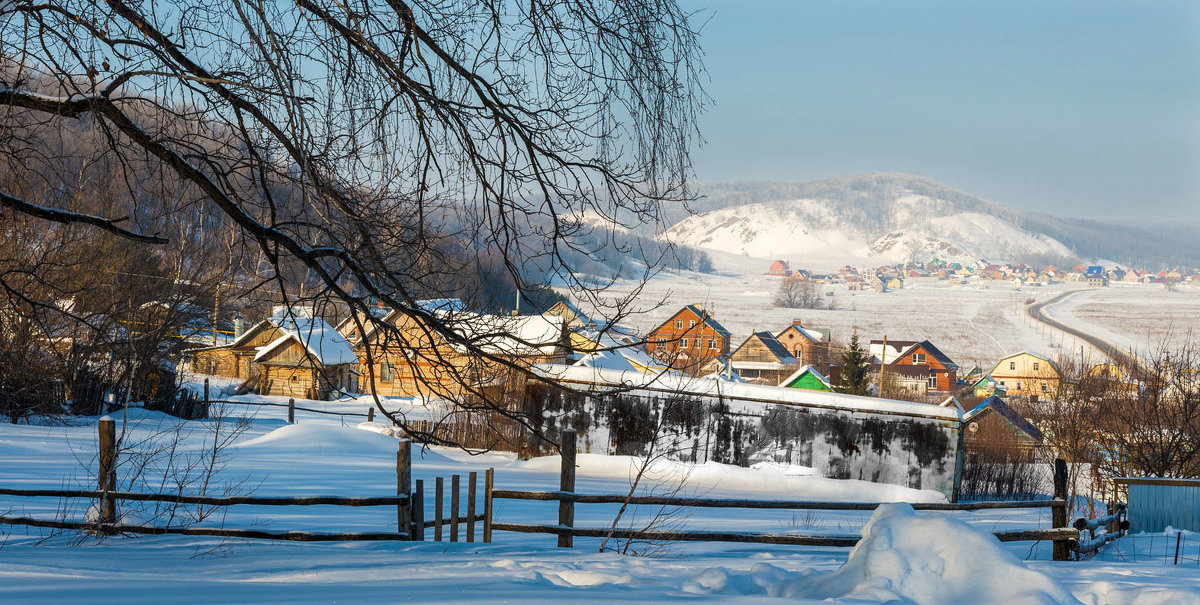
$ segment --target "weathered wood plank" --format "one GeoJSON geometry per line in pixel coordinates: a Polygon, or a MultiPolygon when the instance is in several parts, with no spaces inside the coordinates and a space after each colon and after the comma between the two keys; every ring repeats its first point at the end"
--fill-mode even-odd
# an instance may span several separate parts
{"type": "MultiPolygon", "coordinates": [[[[839,510],[875,510],[882,502],[839,502],[772,500],[756,500],[725,498],[698,498],[655,496],[634,496],[628,498],[630,504],[723,508],[839,510]]],[[[624,503],[628,496],[620,494],[586,494],[558,491],[530,491],[493,489],[492,494],[493,498],[544,501],[566,500],[578,503],[624,503]]],[[[1045,500],[1022,502],[999,501],[958,503],[910,503],[912,507],[916,510],[965,511],[995,509],[1044,508],[1065,507],[1065,500],[1045,500]]]]}

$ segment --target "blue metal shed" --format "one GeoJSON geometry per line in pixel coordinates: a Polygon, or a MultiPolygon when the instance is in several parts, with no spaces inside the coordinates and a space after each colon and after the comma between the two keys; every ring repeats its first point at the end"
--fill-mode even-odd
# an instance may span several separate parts
{"type": "Polygon", "coordinates": [[[1120,477],[1113,480],[1118,486],[1128,486],[1127,510],[1131,533],[1142,532],[1162,532],[1168,527],[1200,532],[1200,479],[1184,479],[1137,477],[1120,477]]]}

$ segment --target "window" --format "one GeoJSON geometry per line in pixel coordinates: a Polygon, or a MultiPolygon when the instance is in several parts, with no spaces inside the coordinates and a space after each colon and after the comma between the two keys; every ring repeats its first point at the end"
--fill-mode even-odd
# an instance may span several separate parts
{"type": "Polygon", "coordinates": [[[681,319],[677,319],[675,323],[676,330],[677,329],[682,329],[683,327],[683,320],[681,319]]]}
{"type": "Polygon", "coordinates": [[[689,323],[689,328],[691,328],[695,327],[696,323],[696,321],[694,320],[690,320],[689,323]]]}
{"type": "Polygon", "coordinates": [[[713,339],[712,338],[708,339],[708,349],[711,350],[717,350],[718,348],[717,339],[713,339]]]}
{"type": "Polygon", "coordinates": [[[936,389],[938,385],[937,374],[932,372],[927,379],[927,386],[930,388],[936,389]]]}
{"type": "Polygon", "coordinates": [[[1003,380],[998,383],[1000,387],[1005,387],[1006,389],[1006,384],[1003,380]]]}
{"type": "Polygon", "coordinates": [[[687,338],[682,338],[680,341],[680,347],[686,350],[689,346],[689,339],[687,338]]]}
{"type": "Polygon", "coordinates": [[[1033,371],[1038,371],[1040,366],[1039,362],[1033,362],[1032,367],[1033,371]]]}
{"type": "Polygon", "coordinates": [[[390,382],[394,380],[395,368],[395,364],[390,362],[384,362],[380,364],[380,380],[386,382],[390,382]]]}
{"type": "Polygon", "coordinates": [[[922,353],[912,353],[912,364],[926,364],[926,354],[922,353]]]}
{"type": "Polygon", "coordinates": [[[1049,392],[1050,390],[1048,383],[1048,382],[1043,381],[1041,384],[1041,388],[1043,392],[1049,392]]]}
{"type": "Polygon", "coordinates": [[[1016,369],[1016,365],[1015,361],[1011,361],[1009,364],[1009,370],[1011,371],[1015,371],[1016,369]]]}

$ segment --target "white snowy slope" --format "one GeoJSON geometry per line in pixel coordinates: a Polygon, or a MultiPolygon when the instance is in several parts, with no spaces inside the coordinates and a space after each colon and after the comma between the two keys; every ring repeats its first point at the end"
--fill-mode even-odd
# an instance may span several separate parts
{"type": "Polygon", "coordinates": [[[675,243],[760,258],[790,259],[802,263],[838,258],[845,263],[902,263],[912,261],[924,262],[935,258],[962,263],[1019,261],[1031,257],[1075,257],[1067,246],[1049,236],[1025,230],[1000,217],[961,209],[952,202],[923,195],[905,194],[883,199],[873,206],[851,205],[828,199],[803,199],[754,203],[721,209],[686,218],[668,229],[663,237],[675,243]]]}

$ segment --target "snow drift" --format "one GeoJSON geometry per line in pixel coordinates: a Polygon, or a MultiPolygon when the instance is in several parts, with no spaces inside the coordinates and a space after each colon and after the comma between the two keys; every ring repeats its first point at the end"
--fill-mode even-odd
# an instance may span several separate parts
{"type": "Polygon", "coordinates": [[[845,564],[833,572],[795,575],[769,565],[756,565],[748,574],[736,575],[723,568],[707,569],[682,587],[688,592],[705,593],[761,594],[798,599],[833,600],[931,605],[973,603],[1013,603],[1051,605],[1080,603],[1073,595],[1049,576],[1029,569],[1011,554],[990,534],[943,515],[915,513],[909,504],[898,503],[879,506],[862,531],[863,538],[851,552],[845,564]]]}

